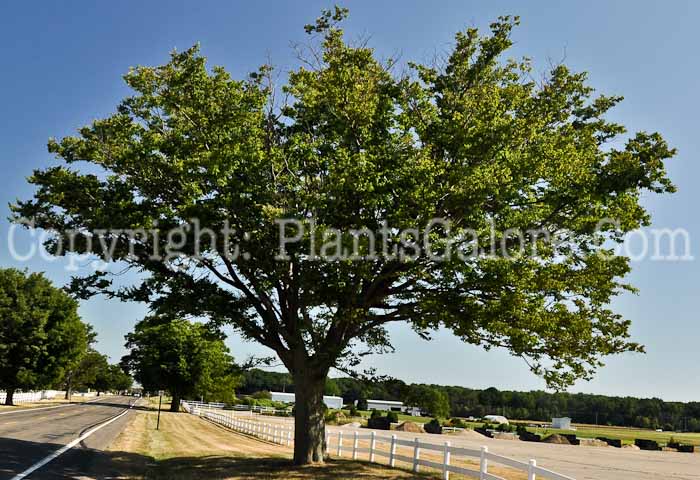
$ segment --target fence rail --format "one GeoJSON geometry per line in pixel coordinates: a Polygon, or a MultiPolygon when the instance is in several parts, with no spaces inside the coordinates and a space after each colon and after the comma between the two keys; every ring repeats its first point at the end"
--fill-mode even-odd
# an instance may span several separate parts
{"type": "MultiPolygon", "coordinates": [[[[326,435],[326,453],[340,457],[349,455],[353,460],[359,459],[359,454],[366,454],[366,458],[371,462],[375,462],[377,456],[387,458],[389,467],[395,467],[397,460],[411,465],[414,472],[419,472],[422,466],[442,471],[442,479],[449,480],[450,472],[482,480],[505,480],[488,471],[491,462],[528,473],[528,480],[543,478],[554,480],[575,480],[572,478],[538,466],[534,459],[524,462],[490,452],[486,446],[476,449],[452,446],[448,440],[441,445],[426,442],[416,437],[412,440],[398,437],[394,434],[390,436],[378,435],[373,431],[366,433],[355,429],[326,435]],[[470,469],[454,464],[455,457],[478,460],[478,470],[470,469]],[[421,458],[421,454],[431,454],[433,459],[421,458]],[[406,455],[406,448],[412,450],[412,455],[406,455]],[[399,447],[403,447],[402,453],[397,451],[399,447]]],[[[235,410],[225,410],[221,407],[195,402],[182,401],[182,406],[184,410],[241,433],[282,445],[291,446],[294,439],[294,427],[276,423],[266,423],[250,417],[240,417],[235,410]]]]}

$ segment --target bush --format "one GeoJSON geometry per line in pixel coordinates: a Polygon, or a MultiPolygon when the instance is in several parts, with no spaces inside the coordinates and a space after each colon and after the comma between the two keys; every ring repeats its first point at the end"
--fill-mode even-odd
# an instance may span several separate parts
{"type": "Polygon", "coordinates": [[[367,424],[368,428],[384,430],[390,430],[391,423],[388,417],[375,416],[369,418],[367,424]]]}
{"type": "Polygon", "coordinates": [[[368,408],[367,400],[363,398],[359,398],[357,402],[357,409],[362,411],[366,411],[368,408]]]}
{"type": "Polygon", "coordinates": [[[467,423],[462,420],[461,418],[455,417],[449,420],[449,424],[448,426],[459,428],[466,428],[468,427],[467,423]]]}
{"type": "Polygon", "coordinates": [[[260,391],[256,392],[251,395],[253,399],[260,400],[272,400],[271,393],[268,391],[260,391]]]}
{"type": "Polygon", "coordinates": [[[424,428],[427,433],[436,434],[442,434],[442,426],[439,421],[438,419],[434,418],[424,425],[424,428]]]}
{"type": "Polygon", "coordinates": [[[499,424],[496,430],[500,432],[515,432],[518,428],[514,425],[508,424],[499,424]]]}
{"type": "Polygon", "coordinates": [[[351,417],[355,417],[359,416],[357,407],[354,404],[350,406],[349,410],[349,414],[351,417]]]}
{"type": "Polygon", "coordinates": [[[387,418],[390,423],[398,423],[399,419],[398,420],[398,415],[397,413],[393,411],[389,411],[387,414],[387,418]]]}
{"type": "Polygon", "coordinates": [[[381,412],[375,409],[371,410],[370,419],[380,418],[382,416],[381,412]]]}

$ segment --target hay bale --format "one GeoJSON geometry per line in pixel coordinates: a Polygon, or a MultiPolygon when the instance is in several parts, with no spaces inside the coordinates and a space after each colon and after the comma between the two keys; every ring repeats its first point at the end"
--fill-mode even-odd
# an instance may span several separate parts
{"type": "Polygon", "coordinates": [[[626,444],[621,447],[621,448],[633,450],[642,450],[637,445],[631,444],[626,444]]]}
{"type": "Polygon", "coordinates": [[[579,441],[581,446],[594,447],[609,447],[608,443],[602,440],[598,439],[584,438],[580,438],[579,441]]]}
{"type": "Polygon", "coordinates": [[[423,426],[414,422],[406,421],[396,426],[395,430],[399,431],[417,433],[424,433],[423,426]]]}
{"type": "Polygon", "coordinates": [[[571,445],[569,439],[562,435],[554,433],[543,440],[541,441],[544,443],[564,445],[571,445]]]}
{"type": "Polygon", "coordinates": [[[362,424],[359,422],[352,422],[350,423],[345,424],[341,427],[345,428],[349,428],[354,429],[361,428],[362,424]]]}
{"type": "Polygon", "coordinates": [[[519,440],[519,436],[515,433],[507,432],[500,432],[496,431],[493,435],[494,440],[495,439],[504,440],[519,440]]]}

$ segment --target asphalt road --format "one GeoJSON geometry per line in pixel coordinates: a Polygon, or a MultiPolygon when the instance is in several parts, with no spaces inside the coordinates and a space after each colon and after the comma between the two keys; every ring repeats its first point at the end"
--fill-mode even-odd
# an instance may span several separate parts
{"type": "Polygon", "coordinates": [[[120,474],[119,460],[104,450],[127,424],[132,411],[128,411],[129,406],[137,400],[133,397],[117,396],[103,396],[89,402],[64,406],[58,408],[17,411],[0,415],[0,480],[12,479],[92,429],[126,411],[127,413],[89,436],[51,462],[37,469],[25,478],[36,479],[114,478],[120,474]]]}

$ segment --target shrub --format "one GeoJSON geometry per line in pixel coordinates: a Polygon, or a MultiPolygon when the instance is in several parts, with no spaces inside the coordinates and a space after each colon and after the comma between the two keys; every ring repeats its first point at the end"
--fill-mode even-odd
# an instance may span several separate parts
{"type": "Polygon", "coordinates": [[[264,391],[259,391],[252,394],[252,398],[259,400],[272,400],[271,393],[268,391],[262,390],[264,391]]]}
{"type": "Polygon", "coordinates": [[[367,424],[368,428],[384,430],[390,430],[391,423],[388,417],[375,416],[369,418],[367,424]]]}
{"type": "Polygon", "coordinates": [[[500,424],[496,429],[497,431],[504,432],[514,432],[518,429],[515,425],[507,424],[500,424]]]}
{"type": "Polygon", "coordinates": [[[462,420],[461,418],[455,417],[449,420],[449,426],[459,428],[466,428],[468,427],[467,423],[462,420]]]}
{"type": "Polygon", "coordinates": [[[375,409],[371,410],[370,419],[373,419],[378,418],[382,416],[381,412],[375,409]]]}
{"type": "Polygon", "coordinates": [[[436,434],[442,434],[442,426],[439,421],[438,419],[434,418],[424,425],[424,428],[427,433],[436,434]]]}
{"type": "Polygon", "coordinates": [[[349,410],[349,414],[351,417],[355,417],[359,416],[357,407],[354,404],[350,406],[349,410]]]}
{"type": "Polygon", "coordinates": [[[398,415],[397,413],[393,411],[389,411],[387,414],[387,418],[390,423],[398,423],[399,419],[398,420],[398,415]]]}

